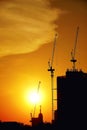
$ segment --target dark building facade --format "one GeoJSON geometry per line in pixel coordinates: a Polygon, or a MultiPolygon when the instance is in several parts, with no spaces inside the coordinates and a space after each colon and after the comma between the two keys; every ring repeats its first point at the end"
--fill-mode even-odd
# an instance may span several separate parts
{"type": "Polygon", "coordinates": [[[82,71],[76,71],[78,70],[73,71],[67,70],[65,76],[61,76],[57,77],[57,100],[58,98],[57,103],[57,111],[55,111],[55,121],[60,129],[64,128],[72,130],[70,129],[75,129],[82,128],[83,130],[84,126],[86,129],[87,122],[87,118],[86,120],[87,116],[87,73],[85,73],[82,71]]]}

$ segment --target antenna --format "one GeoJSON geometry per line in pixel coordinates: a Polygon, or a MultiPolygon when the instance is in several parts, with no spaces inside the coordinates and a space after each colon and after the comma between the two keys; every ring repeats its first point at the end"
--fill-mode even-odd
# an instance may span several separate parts
{"type": "Polygon", "coordinates": [[[77,60],[75,58],[76,48],[78,35],[79,27],[78,25],[76,33],[76,37],[74,46],[74,50],[73,48],[71,52],[71,57],[72,57],[71,61],[73,64],[73,68],[72,66],[74,72],[76,69],[75,68],[75,64],[77,60]]]}
{"type": "Polygon", "coordinates": [[[54,110],[53,99],[54,101],[53,96],[53,89],[54,91],[53,82],[54,73],[55,69],[51,66],[53,66],[54,55],[56,43],[57,34],[55,34],[55,37],[53,47],[52,54],[51,63],[49,60],[48,63],[49,69],[47,70],[51,72],[51,82],[52,96],[52,120],[53,122],[54,113],[53,112],[54,110]]]}

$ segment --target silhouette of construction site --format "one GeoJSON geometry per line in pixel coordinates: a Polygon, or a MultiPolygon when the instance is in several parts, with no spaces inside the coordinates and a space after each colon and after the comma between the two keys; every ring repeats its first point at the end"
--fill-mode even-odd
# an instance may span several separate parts
{"type": "MultiPolygon", "coordinates": [[[[40,107],[40,112],[38,116],[38,117],[33,118],[32,116],[31,120],[32,126],[27,126],[20,123],[14,122],[0,122],[0,128],[4,129],[11,128],[17,129],[22,128],[29,129],[38,127],[39,128],[49,128],[53,127],[54,128],[58,128],[59,130],[66,129],[64,128],[71,130],[71,128],[75,129],[82,128],[82,129],[86,127],[87,106],[87,93],[86,89],[87,85],[87,73],[85,73],[81,70],[77,71],[79,70],[71,71],[73,70],[67,70],[65,76],[58,76],[57,79],[57,110],[54,111],[54,119],[51,124],[49,123],[44,123],[43,120],[43,115],[40,107]]],[[[49,115],[49,112],[48,113],[49,115]]]]}
{"type": "MultiPolygon", "coordinates": [[[[43,120],[43,115],[41,109],[41,105],[40,107],[40,111],[38,115],[38,117],[33,117],[31,114],[31,121],[30,119],[31,125],[32,126],[21,124],[23,123],[11,122],[0,122],[0,129],[13,129],[11,130],[18,129],[38,129],[36,128],[45,129],[57,129],[58,127],[58,130],[77,130],[81,129],[82,130],[87,128],[86,126],[87,126],[86,118],[87,116],[87,83],[87,73],[83,72],[80,68],[80,70],[76,69],[76,68],[75,64],[77,60],[75,58],[75,52],[77,39],[77,35],[76,38],[76,39],[74,51],[72,53],[72,57],[71,62],[73,63],[73,67],[71,69],[67,69],[65,73],[65,75],[61,76],[57,76],[56,79],[57,87],[56,85],[57,97],[56,101],[57,107],[56,111],[55,109],[54,111],[53,105],[53,101],[54,99],[52,94],[52,121],[51,123],[45,123],[43,120]]],[[[49,71],[51,72],[52,93],[53,94],[54,89],[53,82],[54,70],[52,67],[52,63],[51,63],[48,70],[49,71]]],[[[54,54],[54,50],[53,48],[53,52],[54,54]]],[[[78,27],[77,30],[78,31],[78,27]]],[[[76,33],[78,34],[78,32],[76,33]]],[[[49,112],[48,113],[49,115],[49,112]]]]}

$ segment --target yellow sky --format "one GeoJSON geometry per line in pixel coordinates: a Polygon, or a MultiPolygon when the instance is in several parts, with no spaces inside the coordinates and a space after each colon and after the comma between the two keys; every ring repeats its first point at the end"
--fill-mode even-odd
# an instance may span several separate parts
{"type": "Polygon", "coordinates": [[[87,59],[86,61],[87,53],[87,28],[87,2],[84,0],[73,0],[73,2],[70,0],[66,0],[66,2],[63,0],[33,0],[35,1],[29,0],[0,0],[0,120],[5,121],[12,121],[16,120],[25,123],[29,123],[30,118],[30,114],[33,110],[33,106],[29,101],[29,104],[26,100],[26,96],[29,90],[29,94],[34,88],[36,90],[38,86],[38,82],[41,81],[40,92],[42,96],[42,101],[37,106],[37,112],[40,104],[42,107],[42,111],[44,115],[44,121],[51,121],[51,94],[50,73],[47,71],[48,67],[48,61],[51,56],[55,33],[58,33],[58,37],[55,52],[54,67],[55,71],[54,83],[56,87],[56,76],[60,75],[64,75],[67,68],[72,68],[72,63],[70,63],[71,56],[70,54],[75,42],[76,30],[77,26],[79,26],[79,30],[78,41],[76,49],[76,55],[77,61],[76,66],[79,70],[81,67],[83,71],[87,72],[87,59]]]}

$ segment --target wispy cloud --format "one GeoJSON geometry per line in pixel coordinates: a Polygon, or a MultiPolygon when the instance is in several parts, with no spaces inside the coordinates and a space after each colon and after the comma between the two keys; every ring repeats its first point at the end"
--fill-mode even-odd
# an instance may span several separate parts
{"type": "Polygon", "coordinates": [[[41,45],[53,39],[50,38],[54,35],[56,26],[54,23],[54,22],[60,13],[60,10],[53,10],[49,7],[49,3],[45,0],[33,0],[35,1],[29,0],[7,0],[9,1],[4,0],[0,0],[0,55],[4,55],[18,53],[23,53],[30,52],[35,50],[41,45]]]}

